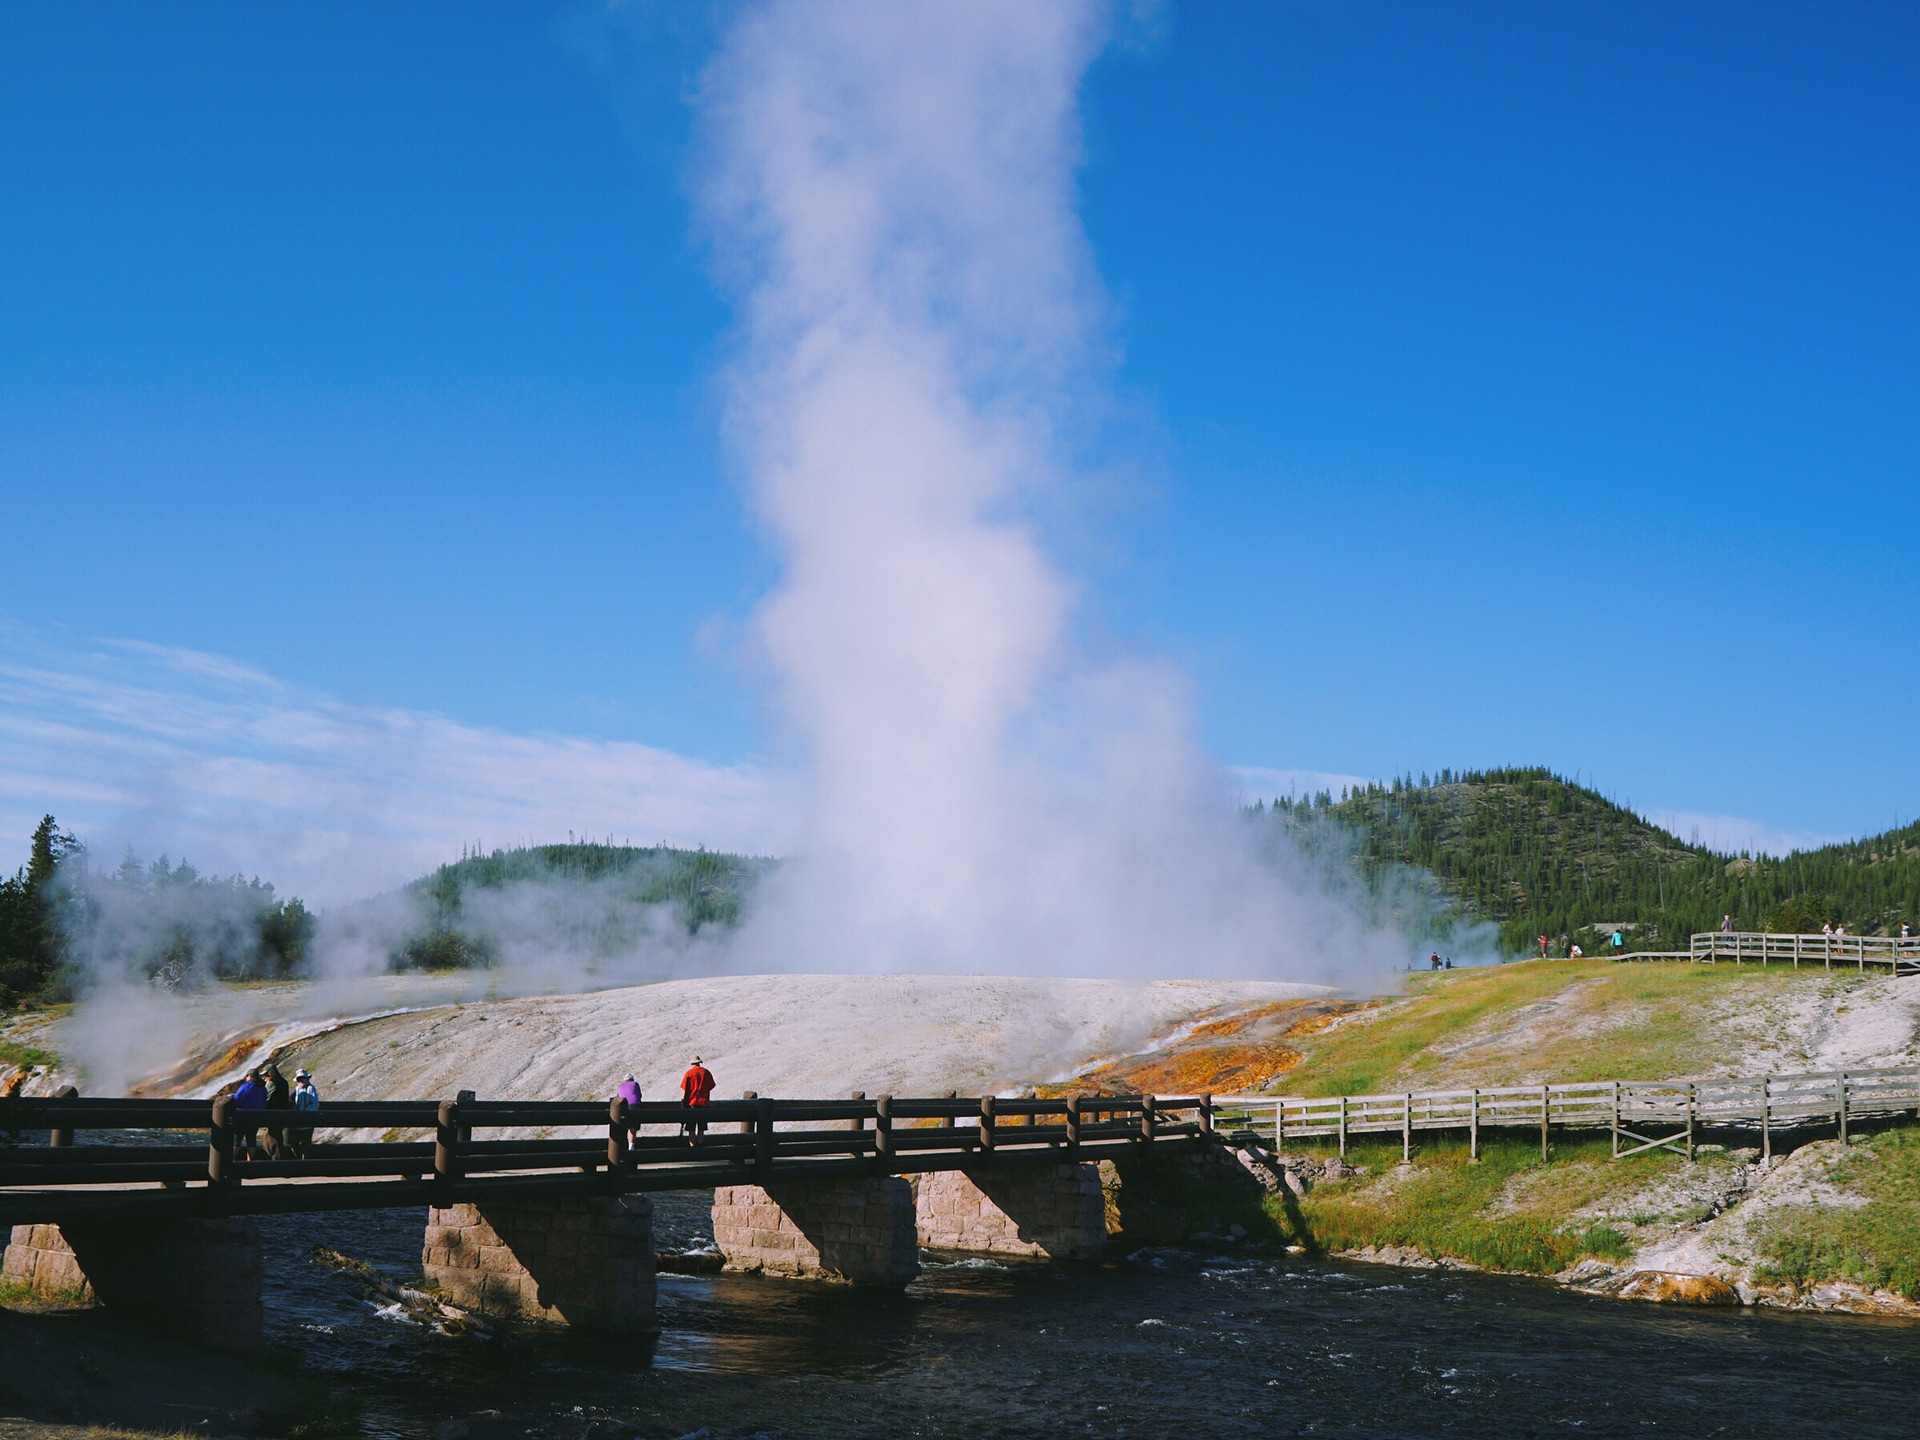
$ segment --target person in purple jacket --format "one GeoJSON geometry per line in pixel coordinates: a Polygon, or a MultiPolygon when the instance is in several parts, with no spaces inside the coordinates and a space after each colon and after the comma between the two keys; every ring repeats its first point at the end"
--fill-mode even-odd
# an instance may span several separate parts
{"type": "Polygon", "coordinates": [[[267,1107],[267,1090],[257,1070],[249,1070],[233,1095],[235,1113],[234,1134],[236,1148],[242,1158],[252,1159],[259,1158],[257,1143],[258,1124],[267,1107]]]}
{"type": "MultiPolygon", "coordinates": [[[[641,1102],[642,1093],[640,1084],[632,1073],[628,1073],[619,1084],[615,1097],[626,1102],[630,1112],[635,1111],[641,1102]]],[[[639,1134],[640,1126],[637,1120],[630,1119],[627,1128],[627,1143],[630,1150],[639,1134]]]]}

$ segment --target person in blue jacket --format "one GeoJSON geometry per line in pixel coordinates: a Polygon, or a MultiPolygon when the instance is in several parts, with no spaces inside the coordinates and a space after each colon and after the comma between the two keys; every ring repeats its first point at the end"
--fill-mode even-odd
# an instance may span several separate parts
{"type": "Polygon", "coordinates": [[[235,1115],[234,1136],[236,1149],[240,1157],[250,1159],[260,1158],[257,1140],[259,1124],[264,1115],[267,1103],[267,1090],[257,1070],[249,1070],[233,1095],[235,1115]]]}

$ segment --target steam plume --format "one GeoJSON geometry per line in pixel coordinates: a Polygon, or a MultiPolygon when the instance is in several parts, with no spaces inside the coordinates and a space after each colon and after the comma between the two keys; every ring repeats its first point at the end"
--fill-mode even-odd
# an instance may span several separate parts
{"type": "Polygon", "coordinates": [[[1031,507],[1071,472],[1070,419],[1097,407],[1105,362],[1097,342],[1103,301],[1071,199],[1078,152],[1077,85],[1102,40],[1100,12],[1088,4],[981,3],[951,6],[874,4],[757,7],[740,20],[707,78],[703,101],[714,157],[705,201],[722,275],[740,300],[742,351],[730,374],[731,423],[755,510],[786,570],[756,616],[784,715],[807,749],[814,783],[805,858],[775,877],[743,941],[762,963],[797,968],[1330,978],[1362,985],[1405,962],[1406,944],[1331,898],[1295,855],[1258,856],[1224,775],[1197,747],[1183,678],[1157,661],[1090,667],[1068,645],[1075,590],[1045,553],[1031,507]]]}

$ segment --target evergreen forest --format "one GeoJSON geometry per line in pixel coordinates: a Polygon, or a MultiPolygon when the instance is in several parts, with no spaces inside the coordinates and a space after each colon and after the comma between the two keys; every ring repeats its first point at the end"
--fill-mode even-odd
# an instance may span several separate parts
{"type": "Polygon", "coordinates": [[[1251,819],[1286,826],[1307,849],[1323,847],[1337,834],[1368,874],[1410,865],[1431,873],[1463,916],[1497,923],[1505,954],[1537,953],[1537,937],[1547,935],[1553,954],[1576,942],[1592,955],[1603,937],[1620,927],[1633,949],[1685,949],[1694,932],[1718,929],[1725,914],[1739,930],[1808,933],[1834,921],[1856,934],[1897,934],[1902,923],[1920,928],[1920,822],[1867,839],[1777,857],[1722,854],[1682,840],[1596,792],[1541,768],[1516,768],[1421,777],[1256,805],[1251,819]]]}

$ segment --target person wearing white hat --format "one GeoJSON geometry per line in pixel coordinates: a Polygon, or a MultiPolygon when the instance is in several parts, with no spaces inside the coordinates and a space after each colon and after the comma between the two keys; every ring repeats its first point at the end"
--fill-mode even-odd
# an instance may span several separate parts
{"type": "MultiPolygon", "coordinates": [[[[683,1105],[695,1108],[703,1108],[709,1105],[714,1087],[714,1078],[704,1065],[697,1054],[681,1080],[683,1105]]],[[[705,1133],[706,1123],[705,1119],[689,1117],[684,1123],[683,1129],[690,1142],[696,1141],[699,1136],[705,1133]]]]}
{"type": "MultiPolygon", "coordinates": [[[[292,1096],[292,1108],[303,1115],[310,1115],[319,1109],[320,1099],[309,1070],[302,1068],[297,1071],[292,1096]]],[[[305,1158],[313,1133],[313,1124],[308,1123],[288,1130],[287,1135],[288,1147],[295,1158],[305,1158]]]]}

